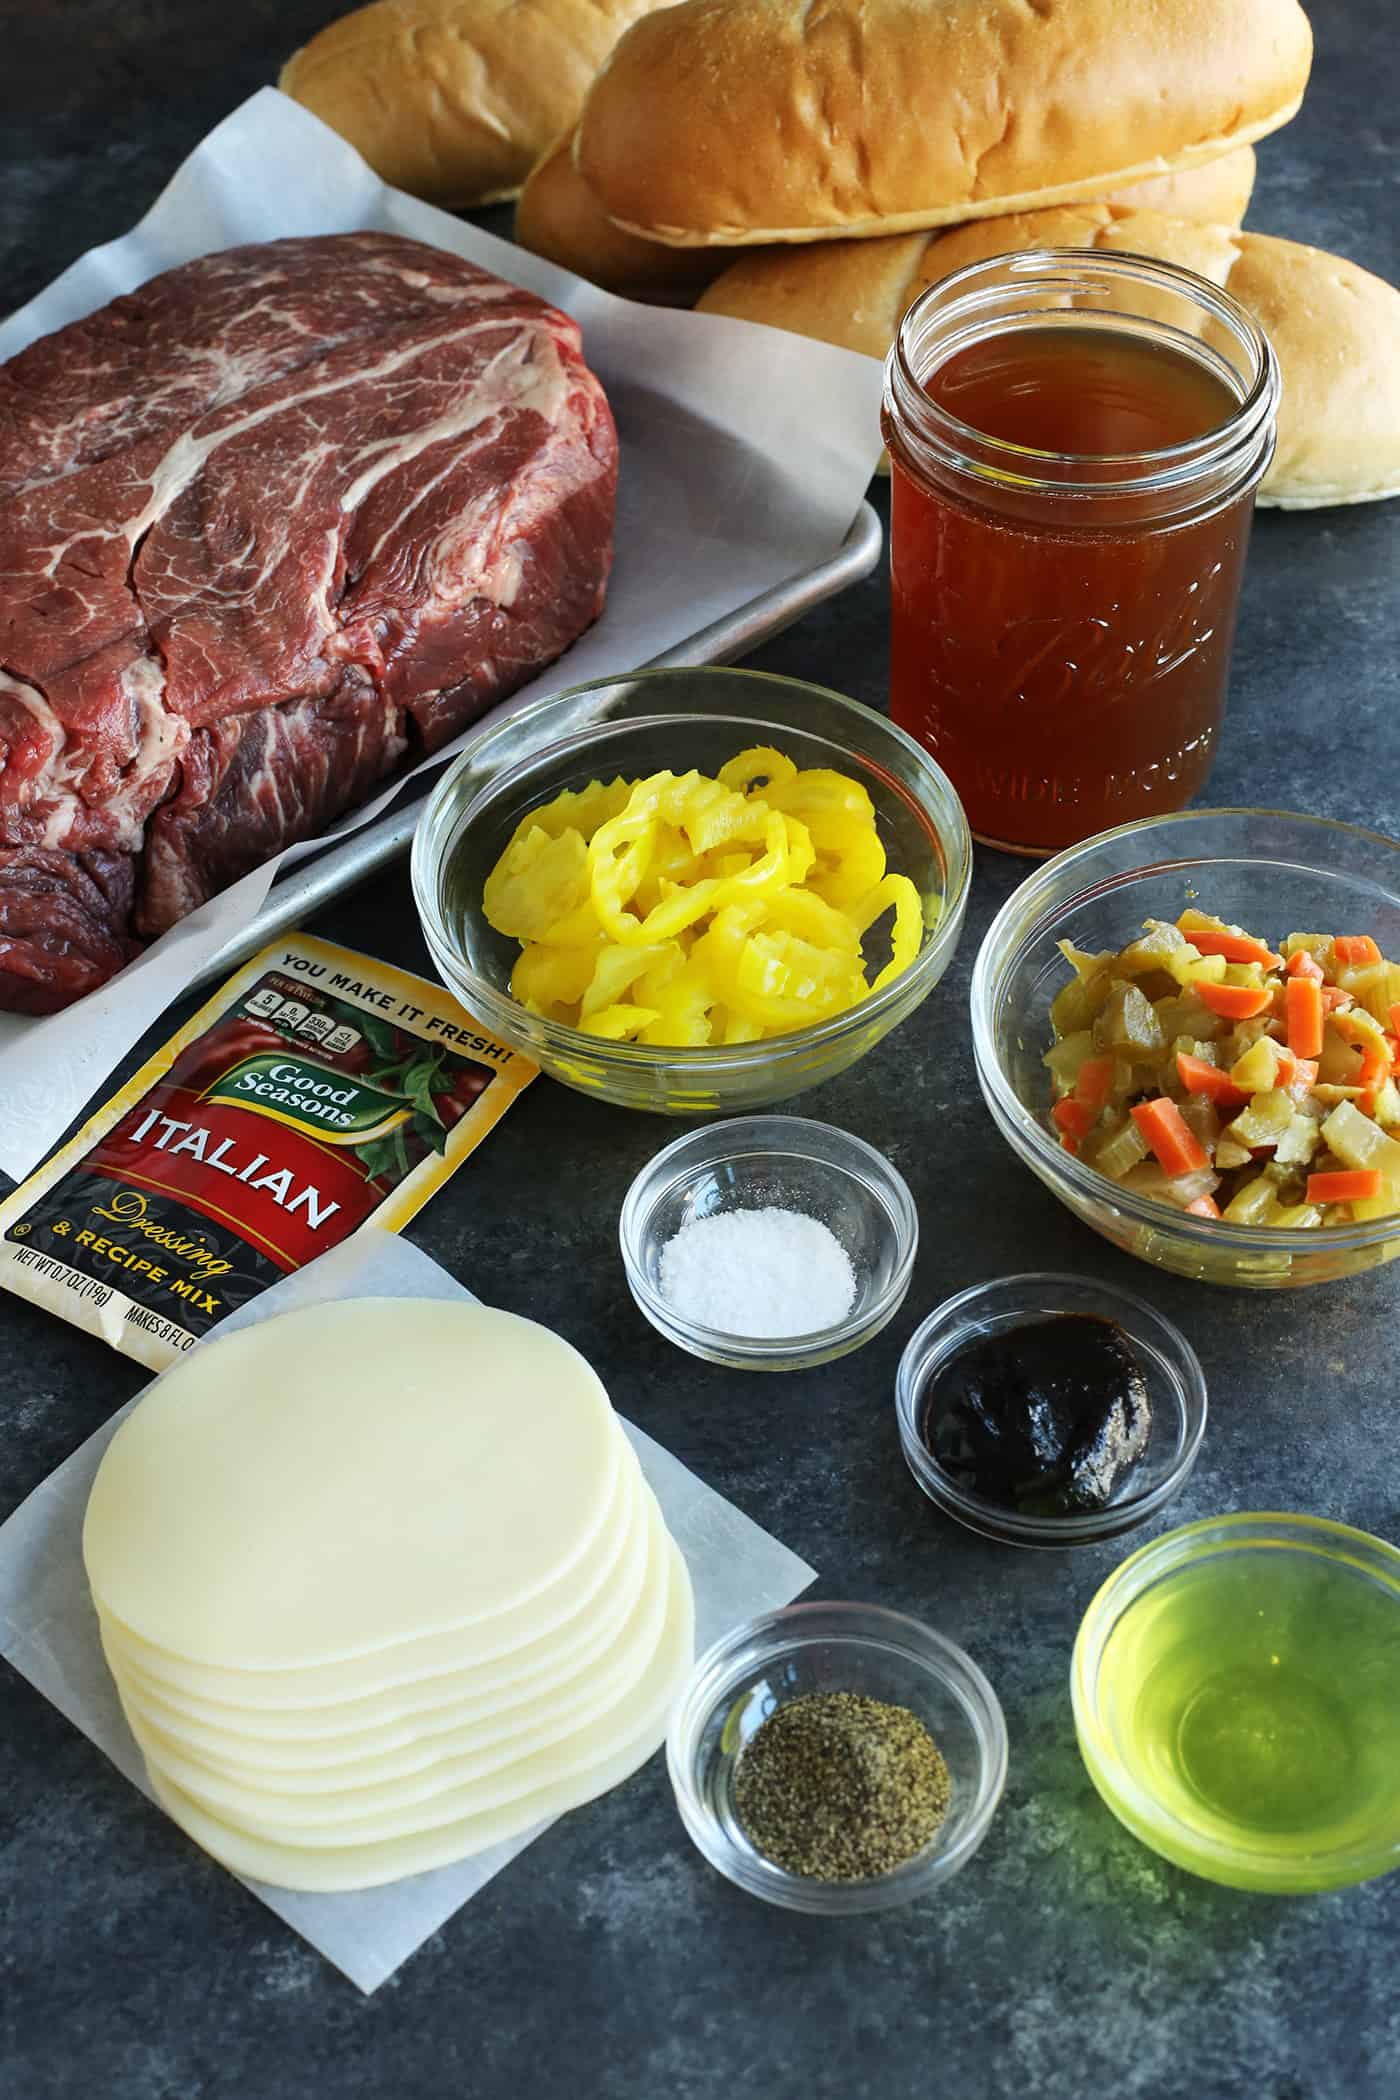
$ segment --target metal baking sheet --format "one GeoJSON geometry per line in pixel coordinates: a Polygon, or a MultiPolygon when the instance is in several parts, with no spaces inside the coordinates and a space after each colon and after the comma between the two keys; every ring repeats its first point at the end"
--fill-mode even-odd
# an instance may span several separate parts
{"type": "MultiPolygon", "coordinates": [[[[270,941],[302,923],[336,896],[408,850],[420,814],[438,776],[432,775],[381,817],[287,873],[274,884],[259,915],[211,956],[191,983],[193,988],[219,979],[270,941]]],[[[879,518],[868,502],[863,503],[841,547],[832,557],[778,585],[636,669],[733,663],[785,629],[811,609],[872,573],[883,547],[879,518]]]]}

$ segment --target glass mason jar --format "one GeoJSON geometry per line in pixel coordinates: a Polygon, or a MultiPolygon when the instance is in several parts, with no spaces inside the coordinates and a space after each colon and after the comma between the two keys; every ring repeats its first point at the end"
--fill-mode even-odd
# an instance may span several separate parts
{"type": "Polygon", "coordinates": [[[1195,273],[1135,254],[1046,249],[974,263],[933,286],[906,313],[886,365],[882,426],[891,464],[891,711],[894,720],[930,748],[959,791],[975,836],[1018,853],[1051,854],[1105,828],[1181,808],[1205,783],[1222,719],[1237,603],[1256,490],[1272,456],[1280,382],[1270,343],[1237,302],[1195,273]],[[1143,449],[1054,450],[1053,433],[1084,428],[1090,392],[1099,422],[1143,449]]]}

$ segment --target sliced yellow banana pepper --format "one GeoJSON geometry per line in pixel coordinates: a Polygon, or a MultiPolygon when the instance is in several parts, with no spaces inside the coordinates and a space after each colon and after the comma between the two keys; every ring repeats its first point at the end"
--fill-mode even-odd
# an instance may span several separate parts
{"type": "MultiPolygon", "coordinates": [[[[596,1013],[622,1001],[639,978],[669,953],[663,945],[647,946],[608,944],[598,952],[593,973],[581,997],[581,1019],[586,1020],[596,1013]]],[[[674,951],[679,959],[684,960],[678,948],[674,951]]]]}
{"type": "Polygon", "coordinates": [[[577,1023],[581,1033],[606,1040],[621,1040],[635,1037],[657,1018],[655,1010],[625,1003],[619,1003],[604,1008],[577,1023]]]}
{"type": "Polygon", "coordinates": [[[893,907],[895,915],[890,937],[891,959],[876,976],[869,988],[877,991],[908,967],[918,954],[922,942],[924,927],[922,904],[914,884],[905,876],[887,875],[861,901],[851,916],[862,937],[886,911],[893,907]]]}
{"type": "Polygon", "coordinates": [[[766,789],[771,785],[789,782],[796,778],[798,768],[791,759],[772,747],[754,746],[738,754],[719,769],[717,778],[725,786],[746,795],[750,795],[757,784],[766,789]]]}
{"type": "Polygon", "coordinates": [[[549,926],[575,910],[589,896],[588,848],[581,834],[570,827],[554,837],[538,824],[513,839],[486,879],[482,904],[489,922],[500,932],[524,940],[539,939],[549,926]]]}
{"type": "Polygon", "coordinates": [[[511,996],[532,1010],[549,1014],[560,1008],[567,1008],[572,1019],[594,974],[599,951],[596,945],[575,948],[553,947],[530,943],[524,950],[514,966],[511,979],[511,996]]]}

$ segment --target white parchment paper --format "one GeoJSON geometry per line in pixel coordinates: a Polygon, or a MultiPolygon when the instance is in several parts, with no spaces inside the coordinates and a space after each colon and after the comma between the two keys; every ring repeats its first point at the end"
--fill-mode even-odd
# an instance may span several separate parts
{"type": "MultiPolygon", "coordinates": [[[[0,1652],[151,1799],[140,1753],[127,1727],[102,1651],[81,1557],[81,1531],[88,1494],[103,1451],[138,1397],[93,1435],[0,1526],[0,1652]]],[[[658,1443],[630,1424],[624,1424],[671,1532],[688,1562],[695,1594],[697,1654],[748,1617],[787,1604],[814,1580],[813,1570],[685,1468],[658,1443]]],[[[438,1928],[549,1826],[545,1823],[474,1858],[368,1891],[333,1894],[300,1894],[248,1880],[246,1886],[366,1993],[374,1990],[438,1928]]],[[[389,1297],[455,1298],[472,1296],[424,1253],[397,1237],[367,1229],[244,1307],[219,1326],[219,1335],[297,1307],[342,1298],[389,1297]]]]}
{"type": "MultiPolygon", "coordinates": [[[[280,237],[365,229],[397,231],[460,254],[570,310],[584,327],[586,355],[606,387],[622,438],[616,561],[608,605],[600,622],[560,662],[489,717],[571,684],[632,669],[752,598],[834,553],[850,525],[879,454],[880,367],[873,359],[725,317],[651,309],[607,295],[546,262],[383,185],[354,151],[309,113],[273,89],[252,96],[197,148],[144,219],[126,237],[89,253],[0,327],[0,360],[171,266],[231,245],[280,237]]],[[[256,916],[278,866],[301,857],[323,839],[292,849],[224,892],[165,936],[116,979],[64,1014],[42,1020],[0,1015],[0,1168],[19,1178],[38,1162],[136,1039],[215,951],[256,916]]],[[[386,805],[388,790],[327,834],[354,830],[386,805]]]]}

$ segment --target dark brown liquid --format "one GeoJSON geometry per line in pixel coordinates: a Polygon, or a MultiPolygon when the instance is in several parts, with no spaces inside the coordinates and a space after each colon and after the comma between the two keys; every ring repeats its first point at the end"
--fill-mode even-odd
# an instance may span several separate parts
{"type": "MultiPolygon", "coordinates": [[[[900,447],[892,436],[892,712],[895,720],[931,748],[957,787],[977,836],[1032,852],[1052,851],[1117,823],[1183,806],[1206,779],[1223,710],[1235,608],[1253,501],[1252,492],[1197,520],[1169,527],[1114,518],[1115,496],[1041,498],[1033,513],[996,488],[987,504],[928,485],[900,447]]],[[[1239,404],[1222,378],[1188,354],[1142,336],[1049,325],[990,337],[955,354],[931,375],[927,391],[942,408],[998,442],[1092,457],[1158,450],[1202,437],[1231,419],[1239,404]]],[[[1063,478],[1053,463],[1033,462],[1026,471],[1040,480],[1063,478]]]]}

